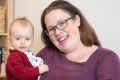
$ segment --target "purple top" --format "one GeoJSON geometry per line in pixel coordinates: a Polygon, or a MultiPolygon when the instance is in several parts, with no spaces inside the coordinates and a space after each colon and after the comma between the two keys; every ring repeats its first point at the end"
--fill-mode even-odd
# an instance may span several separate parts
{"type": "Polygon", "coordinates": [[[60,52],[56,50],[55,50],[45,47],[44,49],[39,52],[37,56],[38,56],[42,57],[45,63],[48,64],[49,68],[49,72],[45,73],[41,75],[41,79],[39,80],[120,80],[120,60],[116,54],[114,52],[104,48],[99,47],[89,58],[86,62],[79,63],[75,62],[73,62],[69,60],[60,52]]]}

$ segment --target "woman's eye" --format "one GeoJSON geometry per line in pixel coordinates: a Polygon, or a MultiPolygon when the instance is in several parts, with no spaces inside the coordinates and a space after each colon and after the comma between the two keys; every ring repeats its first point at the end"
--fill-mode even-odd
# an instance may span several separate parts
{"type": "Polygon", "coordinates": [[[57,26],[63,26],[65,23],[65,21],[60,21],[62,22],[59,22],[57,26]]]}
{"type": "Polygon", "coordinates": [[[53,28],[51,28],[47,31],[49,32],[54,30],[54,26],[53,28]]]}

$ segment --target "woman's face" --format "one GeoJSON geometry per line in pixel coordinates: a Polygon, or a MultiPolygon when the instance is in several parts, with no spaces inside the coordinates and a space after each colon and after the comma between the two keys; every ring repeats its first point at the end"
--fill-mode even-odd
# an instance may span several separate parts
{"type": "Polygon", "coordinates": [[[78,28],[80,25],[80,19],[78,15],[75,16],[74,19],[66,12],[60,9],[56,9],[51,11],[45,16],[45,22],[46,26],[49,36],[50,39],[55,46],[61,51],[65,53],[69,53],[77,49],[78,49],[79,45],[80,43],[81,45],[80,36],[79,30],[78,28]]]}

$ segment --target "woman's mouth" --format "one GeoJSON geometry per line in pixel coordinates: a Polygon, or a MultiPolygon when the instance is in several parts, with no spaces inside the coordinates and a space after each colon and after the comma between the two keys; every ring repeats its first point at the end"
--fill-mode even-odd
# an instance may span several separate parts
{"type": "Polygon", "coordinates": [[[60,44],[64,43],[65,43],[65,42],[68,38],[68,36],[63,36],[57,39],[59,43],[62,43],[60,44]]]}

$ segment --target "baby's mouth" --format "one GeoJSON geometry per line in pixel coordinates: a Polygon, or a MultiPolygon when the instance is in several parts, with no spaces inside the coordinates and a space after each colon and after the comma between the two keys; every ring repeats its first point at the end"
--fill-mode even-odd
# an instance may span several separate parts
{"type": "Polygon", "coordinates": [[[25,49],[27,47],[21,46],[20,49],[25,49]]]}

